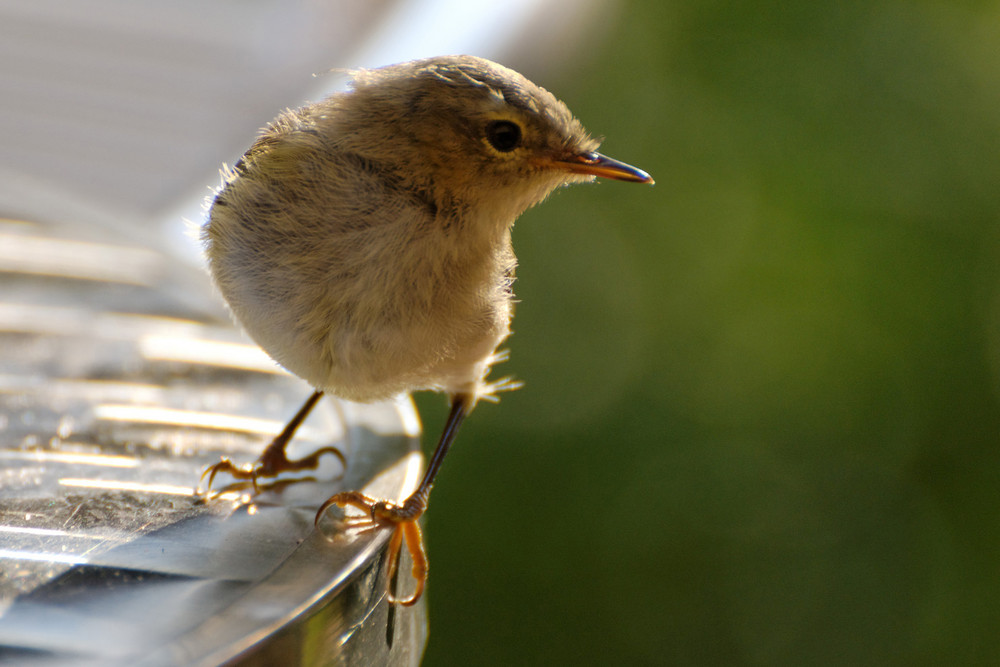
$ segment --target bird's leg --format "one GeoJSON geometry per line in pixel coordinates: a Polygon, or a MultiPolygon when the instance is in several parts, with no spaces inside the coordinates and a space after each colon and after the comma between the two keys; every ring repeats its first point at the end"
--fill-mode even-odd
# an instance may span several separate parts
{"type": "Polygon", "coordinates": [[[394,532],[389,545],[388,575],[391,580],[398,566],[398,559],[401,546],[404,541],[412,560],[412,575],[416,583],[415,591],[409,598],[395,599],[390,594],[390,601],[408,606],[416,603],[423,592],[427,577],[428,563],[418,522],[427,507],[428,499],[434,480],[463,420],[469,413],[474,404],[473,397],[467,393],[452,396],[450,412],[443,432],[422,479],[416,490],[400,504],[370,497],[359,492],[338,493],[330,498],[319,508],[316,517],[317,524],[325,511],[334,504],[342,507],[351,506],[364,511],[374,524],[394,527],[394,532]]]}
{"type": "Polygon", "coordinates": [[[239,467],[229,459],[224,458],[204,471],[202,481],[207,476],[206,496],[210,493],[214,479],[219,472],[227,473],[238,480],[249,480],[255,492],[259,492],[257,480],[261,477],[274,477],[283,472],[306,470],[316,470],[321,455],[329,453],[339,458],[342,465],[346,466],[345,456],[335,447],[324,447],[304,458],[293,461],[288,459],[285,450],[297,430],[324,393],[318,390],[312,394],[279,434],[271,441],[256,461],[239,467]]]}

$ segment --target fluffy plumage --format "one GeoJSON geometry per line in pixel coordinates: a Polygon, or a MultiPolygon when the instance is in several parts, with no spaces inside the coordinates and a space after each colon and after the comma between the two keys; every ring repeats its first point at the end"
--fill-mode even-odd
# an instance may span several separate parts
{"type": "Polygon", "coordinates": [[[598,146],[561,101],[515,72],[479,58],[460,56],[425,60],[355,73],[352,89],[276,118],[229,173],[212,207],[205,235],[212,274],[239,322],[276,361],[320,389],[352,400],[371,401],[409,390],[432,389],[482,395],[491,355],[509,333],[514,259],[509,232],[517,216],[561,185],[594,177],[545,167],[533,159],[539,156],[553,159],[594,150],[598,146]],[[522,145],[504,154],[486,140],[485,127],[498,120],[508,120],[522,127],[522,145]]]}
{"type": "Polygon", "coordinates": [[[516,218],[559,186],[600,176],[651,184],[648,174],[594,152],[597,145],[561,101],[512,70],[472,56],[449,56],[356,72],[351,90],[279,116],[225,176],[204,232],[211,272],[238,321],[276,361],[318,389],[255,463],[239,467],[226,458],[207,470],[209,488],[220,471],[251,483],[286,471],[315,469],[319,456],[339,453],[328,446],[297,462],[287,459],[285,445],[324,391],[359,402],[383,399],[408,390],[433,389],[449,393],[452,406],[443,434],[419,486],[403,503],[374,499],[353,490],[336,494],[318,509],[317,521],[331,504],[361,508],[375,523],[395,527],[390,547],[390,580],[403,539],[412,555],[415,592],[401,603],[412,604],[420,597],[428,570],[417,521],[425,510],[433,481],[462,421],[480,400],[513,384],[485,382],[491,365],[501,358],[494,351],[510,333],[515,258],[509,234],[516,218]]]}

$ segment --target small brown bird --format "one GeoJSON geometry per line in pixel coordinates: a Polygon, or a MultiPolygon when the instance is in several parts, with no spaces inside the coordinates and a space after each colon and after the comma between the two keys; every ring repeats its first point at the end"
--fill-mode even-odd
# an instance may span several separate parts
{"type": "Polygon", "coordinates": [[[224,178],[204,231],[211,273],[236,318],[256,342],[281,365],[310,383],[317,390],[255,463],[240,467],[225,459],[207,470],[209,490],[217,472],[253,482],[285,471],[315,469],[322,453],[340,453],[329,447],[297,462],[287,459],[284,448],[324,391],[354,401],[370,402],[418,389],[447,392],[452,405],[443,434],[416,491],[401,503],[371,498],[357,492],[336,493],[318,510],[316,522],[331,505],[360,507],[375,525],[393,526],[390,571],[393,575],[404,538],[412,557],[416,591],[401,603],[413,604],[423,592],[428,566],[417,521],[426,509],[431,486],[462,421],[482,399],[518,385],[508,380],[491,383],[486,379],[492,365],[504,358],[496,350],[510,333],[515,258],[510,241],[514,219],[561,186],[601,177],[652,184],[649,174],[595,152],[600,141],[591,138],[562,102],[515,71],[473,56],[444,56],[354,72],[351,90],[278,116],[224,178]]]}

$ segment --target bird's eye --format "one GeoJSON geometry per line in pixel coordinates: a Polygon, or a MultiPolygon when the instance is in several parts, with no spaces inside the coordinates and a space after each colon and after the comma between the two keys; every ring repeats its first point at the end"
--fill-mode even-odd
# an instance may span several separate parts
{"type": "Polygon", "coordinates": [[[499,120],[490,123],[486,129],[486,137],[493,148],[500,152],[509,152],[520,146],[522,135],[521,129],[516,123],[505,120],[499,120]]]}

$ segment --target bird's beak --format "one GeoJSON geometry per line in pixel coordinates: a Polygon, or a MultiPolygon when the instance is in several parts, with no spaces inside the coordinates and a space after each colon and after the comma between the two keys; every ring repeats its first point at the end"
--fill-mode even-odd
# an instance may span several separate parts
{"type": "Polygon", "coordinates": [[[654,183],[653,178],[645,171],[595,152],[587,152],[566,157],[547,161],[546,166],[572,172],[625,181],[650,184],[654,183]]]}

